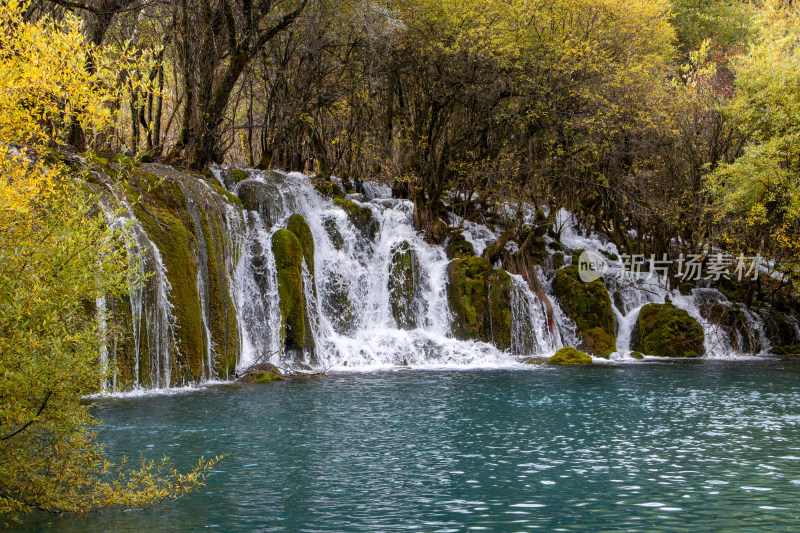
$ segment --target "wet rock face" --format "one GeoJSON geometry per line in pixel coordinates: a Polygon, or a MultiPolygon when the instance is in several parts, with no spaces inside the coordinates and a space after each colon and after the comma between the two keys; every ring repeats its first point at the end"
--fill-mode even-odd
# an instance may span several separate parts
{"type": "Polygon", "coordinates": [[[575,322],[578,334],[582,341],[579,347],[596,356],[607,357],[616,350],[616,320],[612,310],[610,297],[604,285],[599,279],[588,283],[581,280],[578,271],[577,257],[583,250],[577,250],[573,259],[573,264],[568,267],[557,270],[553,285],[553,290],[566,314],[575,322]]]}
{"type": "Polygon", "coordinates": [[[352,223],[361,233],[367,240],[374,240],[380,229],[378,221],[373,217],[372,212],[368,207],[362,207],[352,200],[339,198],[333,198],[334,204],[343,209],[352,223]]]}
{"type": "Polygon", "coordinates": [[[633,350],[649,355],[653,355],[665,357],[685,357],[689,358],[702,356],[706,352],[703,345],[704,335],[701,325],[685,311],[670,304],[648,304],[641,309],[637,322],[632,333],[631,343],[633,350]]]}
{"type": "Polygon", "coordinates": [[[448,299],[453,317],[453,332],[456,337],[463,340],[473,339],[493,343],[500,349],[508,349],[511,345],[511,321],[510,296],[511,278],[504,270],[494,270],[488,260],[478,257],[464,257],[451,262],[447,267],[448,283],[448,299]]]}
{"type": "Polygon", "coordinates": [[[416,253],[407,241],[402,241],[392,248],[392,257],[390,267],[388,286],[390,294],[390,303],[392,314],[399,328],[409,330],[417,327],[414,304],[419,278],[420,267],[416,253]]]}

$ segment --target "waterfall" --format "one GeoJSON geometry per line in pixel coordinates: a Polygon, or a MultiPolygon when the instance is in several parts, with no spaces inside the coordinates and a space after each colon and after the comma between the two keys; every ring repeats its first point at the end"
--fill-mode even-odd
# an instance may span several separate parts
{"type": "Polygon", "coordinates": [[[512,275],[511,309],[512,313],[512,352],[516,354],[531,355],[541,355],[552,353],[562,346],[558,329],[551,329],[548,325],[548,319],[546,309],[542,301],[533,294],[529,286],[520,275],[512,275]]]}
{"type": "MultiPolygon", "coordinates": [[[[125,229],[129,256],[135,271],[146,274],[143,280],[131,279],[130,296],[119,301],[98,299],[98,331],[105,332],[108,320],[128,321],[131,339],[102,345],[102,364],[120,369],[115,381],[103,384],[104,388],[165,388],[177,385],[231,379],[234,373],[267,362],[280,366],[343,371],[401,367],[488,366],[515,364],[521,356],[550,356],[562,346],[580,346],[581,334],[553,292],[557,253],[563,253],[564,264],[570,265],[571,251],[582,248],[610,258],[619,253],[615,245],[597,235],[583,231],[568,211],[558,211],[552,233],[543,237],[545,254],[537,260],[536,274],[550,305],[540,299],[521,276],[484,278],[487,303],[483,333],[466,337],[456,331],[449,267],[453,265],[443,246],[431,244],[413,226],[413,202],[391,198],[391,189],[385,184],[365,182],[362,193],[334,199],[317,191],[309,177],[299,173],[238,169],[212,168],[211,176],[186,175],[158,164],[144,167],[157,179],[139,187],[144,197],[128,201],[109,221],[125,229]],[[288,324],[281,308],[281,284],[273,241],[280,230],[293,232],[303,248],[302,231],[289,227],[297,214],[314,244],[294,266],[303,304],[298,308],[310,341],[298,349],[285,347],[288,324]],[[478,337],[497,343],[501,325],[511,323],[502,350],[478,337]]],[[[632,334],[643,306],[669,299],[703,326],[706,356],[727,357],[732,354],[766,352],[772,349],[764,314],[734,305],[719,290],[699,288],[686,295],[667,290],[662,279],[622,279],[613,265],[601,280],[610,297],[616,324],[616,359],[630,357],[632,334]]],[[[478,255],[500,236],[496,228],[450,215],[450,220],[478,255]]],[[[536,209],[524,209],[525,223],[535,226],[536,209]]],[[[785,325],[800,339],[800,325],[793,319],[785,325]]]]}

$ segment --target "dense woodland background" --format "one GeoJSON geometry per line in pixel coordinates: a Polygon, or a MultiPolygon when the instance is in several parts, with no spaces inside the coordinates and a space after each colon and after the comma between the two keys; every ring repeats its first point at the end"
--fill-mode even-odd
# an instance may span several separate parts
{"type": "Polygon", "coordinates": [[[108,152],[122,152],[139,160],[159,160],[200,169],[210,163],[226,163],[336,175],[357,185],[365,179],[393,180],[397,193],[415,199],[419,228],[428,232],[441,213],[441,198],[450,194],[466,218],[479,218],[500,201],[524,201],[572,209],[587,224],[629,251],[650,253],[712,251],[719,245],[734,253],[762,254],[793,271],[797,245],[798,106],[800,102],[796,8],[791,2],[750,2],[707,0],[488,0],[474,3],[449,0],[347,1],[311,0],[35,0],[27,9],[28,20],[77,13],[85,22],[86,40],[137,60],[117,65],[119,122],[112,135],[90,137],[75,127],[68,141],[80,151],[88,140],[108,152]]]}

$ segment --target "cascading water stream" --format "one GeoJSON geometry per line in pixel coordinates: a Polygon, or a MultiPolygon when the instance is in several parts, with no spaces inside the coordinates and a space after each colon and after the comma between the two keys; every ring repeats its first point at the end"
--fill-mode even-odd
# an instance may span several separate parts
{"type": "MultiPolygon", "coordinates": [[[[414,228],[412,202],[391,197],[391,188],[381,183],[364,183],[364,194],[351,194],[337,201],[318,193],[309,178],[303,174],[237,169],[239,178],[233,182],[227,169],[213,168],[214,181],[179,180],[186,226],[194,238],[188,245],[197,268],[192,270],[199,310],[198,326],[201,336],[200,381],[229,379],[234,368],[241,371],[264,361],[285,367],[297,365],[325,370],[367,370],[391,367],[492,366],[514,364],[520,356],[550,356],[562,346],[580,346],[581,336],[553,293],[555,252],[564,249],[564,263],[570,265],[571,250],[584,249],[610,257],[619,253],[615,245],[596,235],[582,233],[570,212],[557,212],[553,236],[545,236],[547,255],[535,271],[550,305],[535,294],[521,276],[511,275],[507,304],[511,316],[510,345],[505,352],[486,342],[456,339],[448,267],[451,263],[443,247],[431,244],[414,228]],[[295,215],[301,215],[313,239],[313,264],[299,263],[306,326],[314,345],[290,352],[283,347],[286,330],[281,311],[280,284],[272,237],[295,215]]],[[[134,359],[130,387],[154,388],[172,387],[172,369],[177,368],[183,381],[187,373],[175,356],[186,357],[177,338],[172,288],[162,254],[128,204],[113,223],[125,224],[131,257],[140,272],[151,273],[142,285],[134,286],[129,299],[134,359]]],[[[601,280],[610,294],[616,323],[617,354],[611,358],[627,357],[631,351],[631,336],[643,305],[664,302],[668,295],[675,306],[685,310],[704,327],[706,354],[717,357],[740,351],[767,351],[770,346],[761,315],[745,308],[733,337],[706,318],[709,304],[734,308],[718,290],[696,289],[687,297],[666,289],[656,280],[624,280],[612,267],[601,280]]],[[[477,256],[500,235],[492,228],[452,216],[450,221],[473,246],[477,256]]],[[[497,318],[489,305],[486,316],[488,339],[496,339],[497,318]]],[[[486,278],[486,292],[501,290],[493,279],[486,278]]],[[[534,209],[526,209],[524,217],[531,225],[537,215],[534,209]]],[[[800,323],[792,325],[800,338],[800,323]]]]}

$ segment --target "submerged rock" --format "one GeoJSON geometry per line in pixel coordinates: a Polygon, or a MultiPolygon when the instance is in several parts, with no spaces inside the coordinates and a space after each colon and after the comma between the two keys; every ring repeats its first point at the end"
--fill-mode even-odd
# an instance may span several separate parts
{"type": "Polygon", "coordinates": [[[566,314],[575,322],[578,334],[583,342],[578,346],[598,357],[607,357],[616,350],[616,320],[612,310],[610,297],[604,285],[599,279],[586,283],[580,279],[578,269],[578,257],[583,250],[574,251],[572,264],[568,267],[557,270],[553,286],[553,290],[566,314]]]}
{"type": "Polygon", "coordinates": [[[407,241],[403,241],[392,247],[392,256],[389,275],[388,286],[390,297],[390,303],[392,314],[399,328],[409,330],[413,329],[417,326],[414,305],[415,298],[419,281],[419,264],[416,252],[407,241]]]}
{"type": "Polygon", "coordinates": [[[526,357],[520,360],[521,363],[535,365],[540,365],[545,364],[549,362],[549,358],[545,357],[537,356],[529,356],[531,357],[526,357]]]}
{"type": "Polygon", "coordinates": [[[592,364],[592,360],[591,356],[572,347],[567,346],[560,349],[549,359],[548,363],[554,365],[583,365],[592,364]]]}
{"type": "Polygon", "coordinates": [[[511,279],[507,272],[500,270],[495,271],[486,259],[478,257],[465,257],[451,261],[447,268],[448,280],[447,294],[453,316],[453,332],[456,337],[463,340],[474,339],[492,343],[500,349],[509,349],[511,344],[511,311],[510,306],[511,298],[510,291],[511,279]]]}
{"type": "Polygon", "coordinates": [[[698,357],[703,355],[705,351],[703,343],[704,335],[701,325],[684,310],[677,308],[671,304],[648,304],[641,309],[631,337],[631,343],[633,350],[650,355],[666,357],[698,357]]]}

